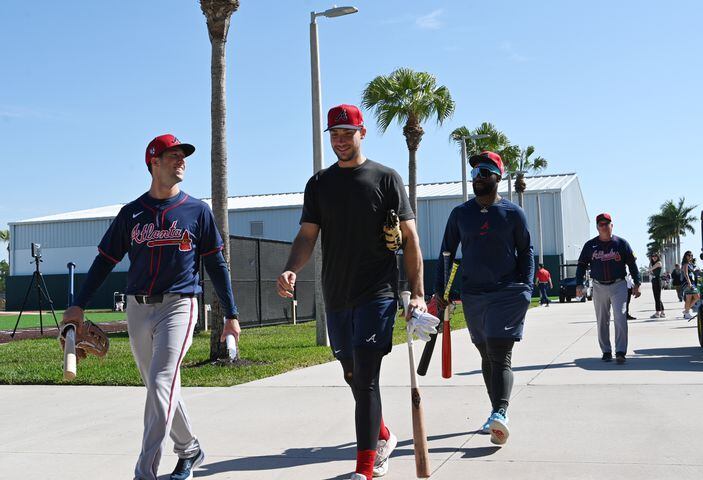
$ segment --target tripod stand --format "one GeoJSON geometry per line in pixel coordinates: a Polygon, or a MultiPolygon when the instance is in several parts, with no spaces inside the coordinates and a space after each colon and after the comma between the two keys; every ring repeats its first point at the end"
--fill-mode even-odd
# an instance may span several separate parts
{"type": "Polygon", "coordinates": [[[29,285],[16,323],[11,336],[13,339],[15,334],[24,310],[30,293],[33,286],[36,287],[38,304],[40,325],[40,332],[43,336],[42,298],[43,296],[50,306],[50,307],[57,329],[59,328],[54,309],[53,302],[49,294],[43,277],[40,271],[39,264],[41,261],[41,255],[35,255],[34,260],[36,267],[29,285]]]}

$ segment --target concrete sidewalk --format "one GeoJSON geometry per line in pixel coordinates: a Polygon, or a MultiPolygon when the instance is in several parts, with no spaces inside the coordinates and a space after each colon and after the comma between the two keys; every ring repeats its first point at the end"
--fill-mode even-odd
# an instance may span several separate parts
{"type": "MultiPolygon", "coordinates": [[[[528,314],[525,340],[516,345],[513,358],[515,381],[510,411],[511,438],[503,448],[492,445],[488,436],[475,433],[491,410],[480,373],[480,360],[465,331],[453,332],[453,379],[441,379],[438,354],[421,383],[434,479],[493,478],[524,479],[703,479],[703,414],[703,350],[698,346],[695,321],[685,322],[673,291],[663,292],[668,318],[648,319],[653,312],[652,292],[646,288],[642,297],[631,304],[630,341],[627,364],[601,363],[592,303],[553,304],[550,308],[533,308],[528,314]]],[[[211,480],[232,479],[348,479],[354,465],[353,401],[336,362],[312,367],[231,388],[185,388],[185,395],[193,423],[208,457],[194,477],[211,480]]],[[[0,386],[0,479],[130,479],[139,450],[144,392],[143,388],[86,387],[0,386]]],[[[407,347],[399,344],[384,361],[381,379],[385,421],[400,438],[387,479],[414,479],[407,347]]],[[[170,441],[159,472],[166,479],[176,462],[170,441]]]]}

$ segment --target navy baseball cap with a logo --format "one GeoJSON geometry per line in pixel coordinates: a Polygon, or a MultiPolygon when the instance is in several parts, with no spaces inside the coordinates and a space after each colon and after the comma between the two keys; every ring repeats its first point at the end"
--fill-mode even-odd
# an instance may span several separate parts
{"type": "Polygon", "coordinates": [[[186,157],[187,157],[194,153],[195,148],[192,144],[181,143],[173,134],[164,134],[153,139],[148,145],[146,150],[145,159],[147,165],[151,163],[151,158],[160,156],[165,151],[171,148],[180,147],[183,151],[186,157]]]}
{"type": "Polygon", "coordinates": [[[342,104],[330,109],[327,116],[328,120],[328,123],[326,131],[333,129],[348,129],[361,130],[364,126],[363,117],[361,112],[356,106],[352,105],[342,104]]]}

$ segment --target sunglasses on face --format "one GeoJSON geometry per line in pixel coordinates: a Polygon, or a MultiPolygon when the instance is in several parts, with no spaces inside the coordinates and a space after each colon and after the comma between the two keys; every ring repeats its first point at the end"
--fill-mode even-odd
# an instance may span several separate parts
{"type": "Polygon", "coordinates": [[[476,167],[471,170],[471,175],[472,179],[481,178],[481,179],[485,179],[490,178],[490,176],[496,174],[487,168],[476,167]]]}
{"type": "Polygon", "coordinates": [[[605,227],[610,225],[610,223],[608,222],[601,222],[603,223],[598,223],[598,227],[605,227]]]}

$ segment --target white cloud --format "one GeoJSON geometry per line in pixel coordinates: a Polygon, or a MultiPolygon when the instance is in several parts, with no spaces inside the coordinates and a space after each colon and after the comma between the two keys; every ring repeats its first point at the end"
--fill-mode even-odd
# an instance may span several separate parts
{"type": "Polygon", "coordinates": [[[511,42],[507,41],[503,41],[500,46],[500,50],[506,53],[509,59],[515,62],[519,63],[523,63],[527,62],[531,60],[531,58],[523,55],[515,51],[511,42]]]}
{"type": "Polygon", "coordinates": [[[426,29],[435,30],[441,28],[442,24],[440,17],[443,15],[444,11],[443,9],[437,9],[430,13],[422,16],[418,17],[415,21],[416,26],[422,29],[426,29]]]}

